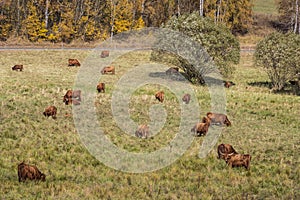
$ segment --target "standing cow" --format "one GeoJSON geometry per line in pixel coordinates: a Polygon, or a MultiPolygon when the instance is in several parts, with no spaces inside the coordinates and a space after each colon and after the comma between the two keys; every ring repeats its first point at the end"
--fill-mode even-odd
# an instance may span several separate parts
{"type": "Polygon", "coordinates": [[[150,133],[149,130],[149,126],[144,124],[142,125],[140,125],[135,133],[136,137],[142,138],[146,138],[145,139],[149,137],[150,133]]]}
{"type": "Polygon", "coordinates": [[[218,159],[224,159],[225,161],[225,157],[228,155],[232,155],[237,154],[237,153],[233,147],[231,146],[233,145],[227,144],[220,144],[219,146],[218,144],[217,151],[218,155],[218,159]]]}
{"type": "Polygon", "coordinates": [[[229,154],[225,156],[225,160],[228,166],[233,168],[234,167],[244,167],[248,170],[250,169],[250,165],[251,157],[249,154],[229,154]]]}
{"type": "Polygon", "coordinates": [[[105,58],[109,56],[109,51],[107,50],[103,50],[105,51],[102,51],[100,56],[101,58],[105,58]]]}
{"type": "Polygon", "coordinates": [[[77,90],[71,91],[73,90],[68,90],[64,96],[63,99],[63,101],[66,105],[71,104],[73,103],[74,105],[79,105],[81,100],[81,90],[77,90]],[[76,104],[75,103],[76,101],[78,103],[76,104]]]}
{"type": "Polygon", "coordinates": [[[182,96],[182,101],[187,104],[190,102],[191,96],[190,94],[184,94],[183,98],[182,96]]]}
{"type": "Polygon", "coordinates": [[[76,59],[68,59],[68,66],[80,66],[81,65],[79,61],[76,59]]]}
{"type": "Polygon", "coordinates": [[[162,104],[164,100],[164,92],[163,91],[159,91],[155,94],[155,98],[161,102],[162,104]]]}
{"type": "Polygon", "coordinates": [[[225,114],[216,113],[208,112],[207,115],[207,117],[211,119],[211,123],[217,125],[223,125],[225,124],[227,126],[231,126],[231,123],[228,118],[225,114]]]}
{"type": "Polygon", "coordinates": [[[23,65],[14,65],[12,68],[13,71],[19,71],[17,70],[22,71],[23,71],[23,65]]]}
{"type": "Polygon", "coordinates": [[[105,83],[100,83],[97,85],[97,89],[98,93],[102,92],[105,93],[105,83]]]}
{"type": "Polygon", "coordinates": [[[50,106],[48,107],[47,107],[43,113],[45,117],[46,116],[47,117],[52,116],[53,119],[56,119],[57,109],[55,106],[50,106]]]}
{"type": "Polygon", "coordinates": [[[206,135],[208,131],[210,124],[210,119],[207,117],[205,117],[201,120],[203,121],[198,123],[191,129],[191,133],[192,132],[197,136],[206,135]]]}
{"type": "Polygon", "coordinates": [[[24,161],[18,165],[18,178],[19,182],[24,181],[26,181],[26,179],[33,180],[38,180],[45,181],[46,175],[39,171],[39,170],[36,166],[32,165],[25,164],[24,161]]]}
{"type": "Polygon", "coordinates": [[[108,67],[104,67],[101,71],[102,74],[109,74],[107,73],[115,74],[115,67],[113,66],[106,66],[108,67]]]}

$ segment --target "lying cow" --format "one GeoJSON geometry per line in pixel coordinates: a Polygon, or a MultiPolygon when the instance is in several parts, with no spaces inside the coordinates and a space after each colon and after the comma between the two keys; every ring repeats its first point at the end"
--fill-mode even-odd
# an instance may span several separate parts
{"type": "Polygon", "coordinates": [[[97,86],[97,91],[100,93],[101,92],[105,93],[105,83],[99,83],[97,86]]]}
{"type": "Polygon", "coordinates": [[[183,98],[182,96],[182,101],[187,104],[190,102],[191,96],[190,94],[184,94],[183,98]]]}
{"type": "Polygon", "coordinates": [[[155,98],[161,102],[165,101],[164,100],[164,92],[163,91],[159,91],[155,94],[155,98]]]}
{"type": "Polygon", "coordinates": [[[177,74],[179,72],[179,68],[177,67],[170,67],[166,72],[167,75],[177,74]]]}
{"type": "Polygon", "coordinates": [[[224,81],[224,85],[227,89],[228,88],[232,86],[236,84],[231,81],[224,81]]]}
{"type": "Polygon", "coordinates": [[[105,51],[102,51],[100,56],[101,58],[105,58],[109,56],[109,51],[107,50],[103,50],[105,51]]]}
{"type": "Polygon", "coordinates": [[[47,117],[52,116],[53,119],[56,119],[57,109],[55,106],[50,106],[48,107],[47,107],[43,113],[45,117],[46,116],[47,117]]]}
{"type": "Polygon", "coordinates": [[[63,99],[63,101],[66,105],[71,104],[72,104],[72,101],[74,105],[78,105],[79,104],[74,104],[74,102],[79,102],[80,105],[81,97],[81,90],[77,90],[71,91],[73,90],[68,90],[64,96],[63,99]]]}
{"type": "Polygon", "coordinates": [[[12,68],[12,70],[18,71],[19,69],[19,71],[23,71],[23,65],[14,65],[12,68]]]}
{"type": "Polygon", "coordinates": [[[220,144],[219,146],[218,144],[217,151],[218,155],[218,159],[224,159],[225,161],[225,158],[228,154],[233,155],[233,154],[237,154],[237,153],[233,147],[231,146],[233,145],[227,144],[220,144]]]}
{"type": "Polygon", "coordinates": [[[136,137],[142,138],[146,138],[145,139],[149,137],[150,134],[148,125],[140,125],[135,133],[136,137]]]}
{"type": "Polygon", "coordinates": [[[115,67],[113,66],[106,66],[108,67],[104,67],[101,71],[102,74],[109,74],[107,73],[115,74],[115,67]]]}
{"type": "Polygon", "coordinates": [[[78,60],[76,59],[68,59],[68,66],[80,66],[80,64],[78,60]]]}
{"type": "Polygon", "coordinates": [[[251,157],[249,154],[229,154],[225,156],[225,160],[228,166],[231,167],[244,167],[248,170],[250,169],[250,165],[251,157]]]}
{"type": "Polygon", "coordinates": [[[217,125],[223,125],[225,124],[227,126],[231,126],[231,123],[228,118],[225,114],[216,113],[208,112],[207,115],[207,117],[211,119],[211,123],[217,125]]]}
{"type": "Polygon", "coordinates": [[[201,120],[203,121],[198,123],[191,129],[191,133],[192,132],[197,136],[206,135],[208,131],[210,124],[210,119],[207,117],[205,117],[201,120]]]}
{"type": "Polygon", "coordinates": [[[33,180],[38,180],[45,181],[46,175],[40,172],[36,166],[32,165],[25,164],[24,161],[18,165],[18,178],[19,182],[24,181],[26,181],[26,179],[33,180]]]}

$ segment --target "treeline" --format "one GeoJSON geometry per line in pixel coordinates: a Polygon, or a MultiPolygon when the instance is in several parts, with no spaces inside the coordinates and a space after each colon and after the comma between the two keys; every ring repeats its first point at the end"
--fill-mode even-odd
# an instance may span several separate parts
{"type": "Polygon", "coordinates": [[[172,16],[176,16],[197,11],[202,15],[213,19],[215,23],[223,23],[235,34],[247,32],[252,22],[252,7],[251,0],[176,0],[78,0],[2,0],[0,3],[0,40],[4,41],[11,37],[21,37],[33,41],[40,41],[63,42],[68,43],[75,39],[80,39],[84,41],[90,41],[109,38],[112,34],[144,27],[158,27],[167,22],[172,16]]]}

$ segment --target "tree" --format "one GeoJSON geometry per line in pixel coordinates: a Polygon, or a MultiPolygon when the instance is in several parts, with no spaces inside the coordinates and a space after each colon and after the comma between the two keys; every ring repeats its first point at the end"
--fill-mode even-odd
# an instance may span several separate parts
{"type": "Polygon", "coordinates": [[[276,32],[271,34],[257,45],[255,53],[255,61],[256,65],[261,66],[265,69],[272,83],[273,90],[282,90],[285,86],[288,81],[292,80],[296,80],[299,88],[300,86],[300,36],[292,33],[284,34],[276,32]]]}
{"type": "Polygon", "coordinates": [[[280,15],[279,18],[279,24],[280,28],[284,31],[292,31],[295,33],[300,34],[300,10],[299,6],[300,2],[299,0],[280,0],[278,4],[278,10],[280,15]]]}

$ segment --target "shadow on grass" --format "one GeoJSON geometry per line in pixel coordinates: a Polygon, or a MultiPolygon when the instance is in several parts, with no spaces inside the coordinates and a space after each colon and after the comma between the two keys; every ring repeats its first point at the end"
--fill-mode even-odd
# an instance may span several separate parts
{"type": "Polygon", "coordinates": [[[260,82],[252,82],[248,83],[249,86],[260,87],[262,87],[270,89],[272,92],[272,93],[276,94],[280,94],[295,95],[300,96],[300,92],[298,88],[295,86],[291,84],[287,84],[284,88],[285,89],[279,90],[272,90],[272,83],[267,81],[262,82],[262,81],[260,82]]]}

